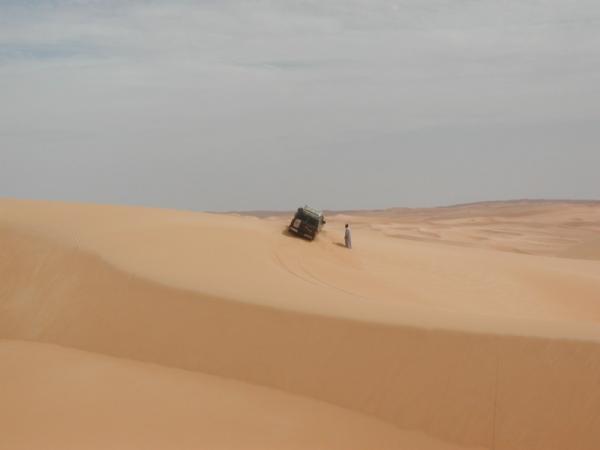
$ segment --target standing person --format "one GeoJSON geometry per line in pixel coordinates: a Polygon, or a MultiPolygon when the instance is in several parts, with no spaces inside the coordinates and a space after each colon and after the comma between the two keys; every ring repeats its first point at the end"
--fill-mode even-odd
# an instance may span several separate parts
{"type": "Polygon", "coordinates": [[[345,227],[345,244],[348,249],[351,249],[352,247],[351,231],[348,224],[346,224],[345,227]]]}

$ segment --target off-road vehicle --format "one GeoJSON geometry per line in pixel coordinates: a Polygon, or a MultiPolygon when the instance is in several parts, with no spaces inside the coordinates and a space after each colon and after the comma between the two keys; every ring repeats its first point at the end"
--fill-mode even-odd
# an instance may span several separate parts
{"type": "Polygon", "coordinates": [[[288,228],[290,232],[309,239],[313,240],[326,222],[322,212],[318,210],[306,206],[298,208],[298,209],[288,228]]]}

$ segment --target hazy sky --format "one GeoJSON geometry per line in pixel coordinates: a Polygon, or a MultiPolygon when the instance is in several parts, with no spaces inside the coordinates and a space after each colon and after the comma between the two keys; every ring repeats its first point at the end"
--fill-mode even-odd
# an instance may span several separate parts
{"type": "Polygon", "coordinates": [[[600,0],[282,0],[126,1],[104,0],[0,0],[0,196],[137,204],[205,210],[260,209],[289,209],[305,203],[332,209],[434,205],[507,198],[600,198],[600,0]]]}

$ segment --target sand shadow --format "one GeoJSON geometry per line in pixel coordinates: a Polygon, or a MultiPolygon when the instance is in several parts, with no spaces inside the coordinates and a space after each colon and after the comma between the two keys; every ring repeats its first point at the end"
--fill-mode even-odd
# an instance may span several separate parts
{"type": "Polygon", "coordinates": [[[288,228],[286,228],[281,231],[281,235],[288,237],[292,239],[296,239],[307,242],[309,243],[314,241],[302,236],[298,235],[294,233],[290,232],[288,228]]]}
{"type": "Polygon", "coordinates": [[[287,227],[283,229],[282,228],[281,234],[288,237],[299,237],[292,232],[291,233],[287,227]]]}
{"type": "Polygon", "coordinates": [[[347,248],[345,244],[338,242],[333,243],[337,246],[344,248],[347,248]]]}

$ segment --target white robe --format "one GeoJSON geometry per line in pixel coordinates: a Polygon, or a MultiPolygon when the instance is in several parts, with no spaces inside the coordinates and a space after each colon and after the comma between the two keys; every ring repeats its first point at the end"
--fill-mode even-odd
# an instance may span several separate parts
{"type": "Polygon", "coordinates": [[[352,246],[351,233],[350,228],[346,228],[345,231],[345,244],[347,248],[352,248],[352,246]]]}

